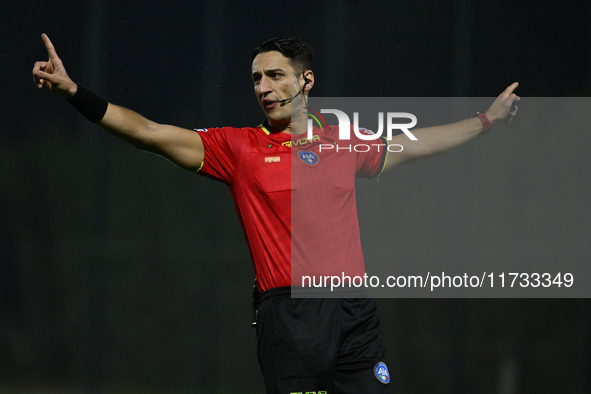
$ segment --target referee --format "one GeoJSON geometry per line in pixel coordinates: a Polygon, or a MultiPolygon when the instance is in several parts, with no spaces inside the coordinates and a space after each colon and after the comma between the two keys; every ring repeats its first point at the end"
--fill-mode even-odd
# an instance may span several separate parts
{"type": "MultiPolygon", "coordinates": [[[[409,145],[405,135],[395,136],[383,145],[405,143],[404,151],[389,155],[375,143],[368,152],[322,151],[320,145],[338,143],[338,130],[333,127],[314,129],[313,138],[307,139],[305,134],[307,117],[305,111],[308,96],[315,83],[313,68],[314,57],[312,48],[300,39],[292,37],[278,37],[265,42],[253,51],[251,76],[257,100],[267,118],[260,126],[239,128],[227,127],[192,130],[156,123],[128,109],[112,104],[70,79],[48,36],[41,35],[50,59],[36,62],[33,69],[34,84],[41,90],[50,90],[63,97],[91,122],[141,149],[159,154],[182,168],[225,183],[231,192],[249,248],[256,278],[255,296],[258,357],[267,392],[280,394],[303,393],[391,393],[390,380],[375,302],[371,299],[291,298],[291,286],[302,285],[292,270],[297,267],[314,276],[340,271],[350,276],[363,275],[364,271],[355,198],[355,176],[374,177],[399,165],[451,149],[485,132],[499,122],[510,122],[517,112],[516,82],[502,92],[485,113],[453,124],[412,130],[418,141],[409,145]]],[[[352,134],[350,144],[363,140],[352,134]]]]}

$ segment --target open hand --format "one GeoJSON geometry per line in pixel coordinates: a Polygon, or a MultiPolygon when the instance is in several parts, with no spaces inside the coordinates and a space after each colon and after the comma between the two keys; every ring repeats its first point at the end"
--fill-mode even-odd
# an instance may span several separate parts
{"type": "Polygon", "coordinates": [[[35,85],[42,90],[50,90],[64,97],[71,97],[77,91],[77,86],[69,77],[60,58],[59,58],[55,49],[49,38],[46,34],[42,34],[42,39],[45,45],[49,57],[48,61],[39,61],[35,62],[32,73],[35,85]]]}

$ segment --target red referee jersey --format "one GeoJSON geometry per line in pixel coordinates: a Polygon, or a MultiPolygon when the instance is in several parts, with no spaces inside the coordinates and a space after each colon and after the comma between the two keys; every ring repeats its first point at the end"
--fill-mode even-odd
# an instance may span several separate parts
{"type": "Polygon", "coordinates": [[[355,176],[374,177],[382,171],[387,154],[386,140],[363,141],[351,133],[351,140],[338,140],[338,127],[331,126],[326,130],[314,129],[313,140],[281,132],[272,132],[270,128],[261,125],[254,128],[214,128],[198,130],[204,145],[204,161],[199,173],[228,184],[247,240],[260,292],[276,287],[300,285],[302,275],[361,275],[365,272],[360,240],[355,194],[355,176]]]}

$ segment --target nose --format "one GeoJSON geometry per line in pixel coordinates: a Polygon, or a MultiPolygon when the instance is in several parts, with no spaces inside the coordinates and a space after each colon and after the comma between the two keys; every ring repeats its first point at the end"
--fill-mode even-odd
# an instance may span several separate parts
{"type": "Polygon", "coordinates": [[[258,82],[255,87],[256,92],[260,94],[264,94],[268,93],[272,91],[271,84],[270,84],[268,79],[266,76],[262,76],[260,80],[258,82]]]}

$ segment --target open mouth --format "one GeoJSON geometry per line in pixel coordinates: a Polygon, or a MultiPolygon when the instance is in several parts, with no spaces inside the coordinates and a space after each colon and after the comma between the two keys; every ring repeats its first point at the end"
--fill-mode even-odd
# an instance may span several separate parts
{"type": "Polygon", "coordinates": [[[263,108],[268,111],[269,110],[271,110],[277,107],[278,106],[278,102],[274,100],[270,99],[264,99],[262,102],[263,108]]]}

